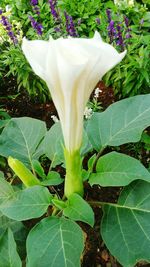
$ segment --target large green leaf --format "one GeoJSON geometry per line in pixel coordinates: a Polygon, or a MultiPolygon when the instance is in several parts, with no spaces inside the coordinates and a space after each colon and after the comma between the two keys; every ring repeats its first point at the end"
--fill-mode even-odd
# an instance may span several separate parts
{"type": "Polygon", "coordinates": [[[25,257],[25,243],[27,235],[27,229],[22,222],[19,222],[11,219],[7,217],[0,212],[0,235],[1,235],[9,228],[11,229],[14,235],[14,238],[17,244],[19,255],[21,255],[21,257],[25,257]]]}
{"type": "Polygon", "coordinates": [[[150,198],[150,184],[146,182],[142,181],[138,181],[133,183],[124,189],[117,204],[109,204],[104,205],[104,214],[101,226],[101,231],[103,239],[106,245],[110,251],[118,260],[124,267],[133,267],[136,263],[142,259],[150,262],[150,198]]]}
{"type": "Polygon", "coordinates": [[[82,197],[75,193],[68,198],[68,199],[66,203],[66,207],[63,210],[63,214],[73,220],[77,221],[81,221],[87,223],[92,226],[94,225],[94,213],[92,209],[89,205],[82,197]]]}
{"type": "Polygon", "coordinates": [[[40,153],[37,154],[36,151],[38,147],[39,144],[46,133],[46,126],[44,122],[36,119],[25,117],[21,117],[23,118],[17,118],[11,119],[7,125],[4,129],[0,137],[0,155],[4,156],[5,157],[11,156],[18,159],[24,163],[32,167],[32,159],[40,157],[40,153]]]}
{"type": "Polygon", "coordinates": [[[80,259],[83,249],[84,245],[83,234],[81,228],[74,222],[64,218],[50,217],[45,219],[44,219],[37,225],[32,229],[28,236],[27,241],[27,256],[28,260],[27,263],[27,267],[61,267],[80,267],[80,259]]]}
{"type": "Polygon", "coordinates": [[[13,187],[6,181],[2,173],[0,171],[0,204],[6,201],[9,197],[13,195],[14,193],[13,187]]]}
{"type": "Polygon", "coordinates": [[[98,184],[102,186],[123,186],[127,185],[133,181],[139,179],[144,180],[148,182],[150,182],[150,172],[137,160],[127,155],[115,152],[111,152],[103,156],[98,160],[96,168],[96,173],[92,173],[89,178],[89,181],[90,185],[98,184]]]}
{"type": "Polygon", "coordinates": [[[1,212],[8,217],[17,221],[20,221],[29,219],[33,218],[37,218],[43,215],[46,211],[51,202],[52,196],[49,192],[48,189],[42,186],[34,186],[20,191],[14,192],[15,193],[9,197],[6,201],[1,204],[0,209],[1,212]]]}
{"type": "Polygon", "coordinates": [[[21,261],[16,249],[16,244],[11,230],[9,228],[0,238],[0,267],[21,267],[22,265],[21,261]]]}
{"type": "Polygon", "coordinates": [[[117,146],[126,143],[139,141],[143,130],[150,125],[150,94],[145,95],[141,95],[122,100],[115,103],[108,107],[106,111],[99,113],[95,113],[89,121],[87,128],[87,131],[90,141],[95,149],[98,151],[103,147],[110,146],[117,146]]]}
{"type": "Polygon", "coordinates": [[[41,144],[42,149],[43,147],[44,153],[52,162],[51,168],[52,166],[54,167],[59,164],[63,161],[63,139],[61,127],[60,122],[58,122],[54,124],[47,133],[42,143],[41,144]]]}
{"type": "Polygon", "coordinates": [[[9,218],[4,215],[0,212],[0,235],[9,228],[14,232],[16,232],[22,228],[23,226],[22,222],[16,222],[16,221],[9,218]]]}

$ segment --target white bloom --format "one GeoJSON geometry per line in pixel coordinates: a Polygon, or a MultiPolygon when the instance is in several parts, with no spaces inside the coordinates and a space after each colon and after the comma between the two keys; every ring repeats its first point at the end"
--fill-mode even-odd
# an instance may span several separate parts
{"type": "Polygon", "coordinates": [[[129,0],[128,3],[129,6],[134,6],[134,0],[129,0]]]}
{"type": "Polygon", "coordinates": [[[93,112],[92,108],[85,107],[84,114],[84,115],[86,119],[90,119],[93,113],[93,112]]]}
{"type": "Polygon", "coordinates": [[[10,5],[6,5],[5,8],[6,12],[11,12],[12,9],[10,5]]]}
{"type": "Polygon", "coordinates": [[[130,7],[134,6],[134,0],[114,0],[114,4],[119,6],[124,5],[130,6],[130,7]]]}
{"type": "Polygon", "coordinates": [[[52,119],[55,123],[59,121],[60,120],[56,117],[58,116],[52,115],[51,117],[52,119]]]}
{"type": "Polygon", "coordinates": [[[96,88],[94,92],[94,97],[97,98],[99,97],[99,93],[103,91],[98,88],[96,88]]]}
{"type": "Polygon", "coordinates": [[[44,80],[45,80],[48,86],[59,116],[62,128],[66,149],[71,152],[80,149],[82,141],[83,119],[84,110],[89,97],[95,86],[102,77],[108,71],[121,61],[127,52],[119,53],[110,45],[102,41],[100,35],[96,32],[92,39],[82,38],[73,38],[69,37],[65,39],[61,38],[54,40],[51,37],[49,41],[36,40],[34,41],[29,41],[24,38],[22,48],[24,53],[35,73],[44,80]]]}

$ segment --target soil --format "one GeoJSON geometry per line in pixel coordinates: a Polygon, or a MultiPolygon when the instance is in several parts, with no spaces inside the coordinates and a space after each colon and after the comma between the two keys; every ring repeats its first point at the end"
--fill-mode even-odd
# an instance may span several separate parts
{"type": "MultiPolygon", "coordinates": [[[[25,91],[22,91],[21,94],[17,95],[16,90],[16,82],[13,78],[8,80],[6,77],[3,85],[1,85],[0,94],[0,107],[6,110],[11,117],[16,117],[27,116],[43,120],[46,122],[48,127],[50,127],[54,123],[51,117],[53,115],[57,115],[56,110],[52,101],[49,101],[49,103],[40,103],[36,100],[31,100],[25,91]]],[[[102,212],[101,208],[94,207],[95,216],[96,222],[94,228],[92,228],[87,225],[83,223],[79,223],[86,234],[86,241],[85,248],[82,260],[82,267],[122,267],[116,260],[109,252],[100,236],[100,223],[102,216],[102,212]]],[[[88,183],[85,183],[85,196],[86,200],[92,201],[96,200],[98,201],[113,202],[113,203],[117,202],[118,197],[122,188],[115,188],[113,187],[103,188],[99,186],[94,186],[91,188],[88,183]]],[[[117,100],[113,92],[112,88],[106,88],[103,82],[100,82],[96,87],[100,87],[100,91],[99,100],[104,110],[112,103],[117,100]]],[[[119,151],[132,156],[143,159],[143,163],[147,166],[148,162],[148,156],[146,152],[142,147],[139,152],[135,155],[134,148],[132,152],[132,148],[125,145],[119,147],[119,151]]],[[[136,266],[150,267],[150,264],[146,264],[145,262],[142,262],[136,266]]],[[[26,223],[31,226],[35,221],[26,223]]]]}

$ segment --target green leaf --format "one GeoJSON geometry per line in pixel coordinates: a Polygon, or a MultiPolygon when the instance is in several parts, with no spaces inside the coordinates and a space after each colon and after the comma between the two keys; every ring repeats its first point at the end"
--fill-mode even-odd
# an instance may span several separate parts
{"type": "Polygon", "coordinates": [[[138,181],[133,183],[124,189],[117,204],[113,204],[109,203],[104,206],[104,214],[101,226],[102,237],[106,245],[110,251],[118,260],[123,266],[128,267],[133,267],[136,263],[142,259],[150,262],[150,224],[149,226],[150,218],[150,184],[146,182],[142,181],[138,181]]]}
{"type": "Polygon", "coordinates": [[[146,168],[136,159],[131,157],[124,154],[119,153],[115,152],[111,152],[103,156],[98,160],[96,168],[96,173],[92,173],[89,178],[89,181],[90,185],[98,184],[102,186],[123,186],[127,185],[133,181],[139,179],[144,180],[148,182],[150,182],[150,174],[146,168]]]}
{"type": "Polygon", "coordinates": [[[0,171],[0,204],[1,204],[7,200],[10,196],[13,196],[14,192],[13,188],[5,179],[2,173],[0,171]]]}
{"type": "Polygon", "coordinates": [[[45,180],[41,182],[42,185],[49,186],[54,185],[52,186],[58,185],[62,183],[63,183],[64,180],[61,178],[59,173],[54,171],[50,171],[47,176],[45,180]]]}
{"type": "Polygon", "coordinates": [[[41,145],[42,145],[45,154],[52,162],[51,168],[52,167],[54,167],[59,164],[63,161],[63,139],[61,127],[60,122],[58,122],[54,124],[47,133],[41,145]]]}
{"type": "Polygon", "coordinates": [[[20,191],[14,192],[15,193],[1,205],[0,208],[1,212],[8,217],[17,221],[20,221],[29,219],[33,218],[37,218],[43,215],[46,211],[51,202],[52,196],[49,192],[48,189],[42,186],[34,186],[20,191]]]}
{"type": "Polygon", "coordinates": [[[11,230],[9,228],[0,238],[0,267],[21,267],[22,265],[21,261],[16,249],[16,244],[11,230]]]}
{"type": "Polygon", "coordinates": [[[73,267],[80,267],[80,259],[83,249],[84,245],[83,234],[81,229],[76,223],[64,218],[50,217],[45,219],[44,219],[30,231],[27,240],[27,267],[36,267],[34,266],[43,267],[73,267]]]}
{"type": "Polygon", "coordinates": [[[0,235],[1,235],[9,228],[11,229],[14,235],[14,238],[17,244],[19,255],[21,254],[22,257],[25,257],[25,243],[27,235],[27,230],[23,223],[22,222],[18,222],[7,217],[0,212],[0,235]]]}
{"type": "Polygon", "coordinates": [[[17,118],[11,119],[4,129],[0,137],[0,155],[4,156],[5,157],[11,156],[18,159],[24,163],[32,168],[32,161],[33,159],[37,159],[40,155],[36,155],[36,151],[38,147],[39,144],[46,133],[46,126],[44,122],[36,119],[25,117],[21,117],[23,118],[17,118]]]}
{"type": "Polygon", "coordinates": [[[40,178],[45,179],[46,177],[45,173],[43,168],[38,160],[34,160],[32,161],[33,167],[34,169],[37,174],[38,174],[40,178]]]}
{"type": "Polygon", "coordinates": [[[82,197],[75,193],[68,198],[68,199],[66,203],[67,206],[68,207],[64,208],[63,212],[64,216],[66,216],[73,220],[77,221],[81,221],[86,223],[93,227],[94,223],[94,213],[91,207],[82,197]]]}
{"type": "Polygon", "coordinates": [[[89,121],[87,128],[87,132],[90,141],[95,149],[98,151],[103,147],[110,146],[118,146],[122,144],[131,142],[135,142],[139,141],[143,130],[150,125],[150,94],[145,95],[140,95],[128,98],[117,102],[108,107],[106,111],[99,113],[95,113],[89,121]]]}

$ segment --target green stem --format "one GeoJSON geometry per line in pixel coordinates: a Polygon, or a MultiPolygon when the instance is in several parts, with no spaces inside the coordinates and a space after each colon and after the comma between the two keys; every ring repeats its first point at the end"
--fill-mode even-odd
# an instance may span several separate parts
{"type": "Polygon", "coordinates": [[[99,151],[93,164],[92,171],[92,172],[96,172],[96,167],[98,159],[99,159],[106,147],[103,148],[99,151]]]}
{"type": "Polygon", "coordinates": [[[76,193],[82,196],[83,196],[83,181],[81,173],[82,173],[82,162],[80,154],[80,151],[78,150],[71,153],[65,149],[64,148],[64,152],[66,167],[65,186],[65,195],[67,198],[74,193],[76,193]]]}

